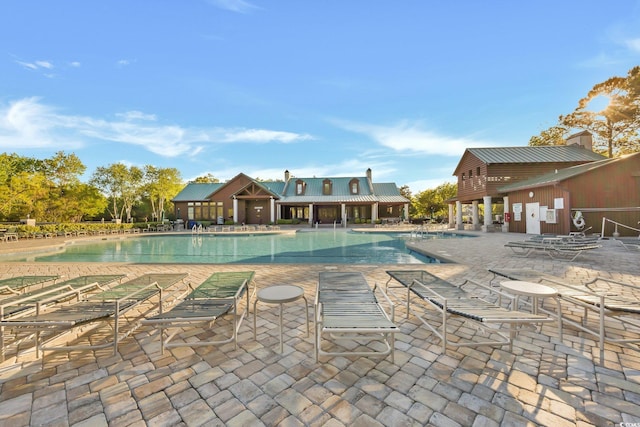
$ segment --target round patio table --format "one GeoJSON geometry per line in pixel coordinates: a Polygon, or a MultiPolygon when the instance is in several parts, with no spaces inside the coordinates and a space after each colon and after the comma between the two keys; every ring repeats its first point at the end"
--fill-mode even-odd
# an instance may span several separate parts
{"type": "Polygon", "coordinates": [[[296,301],[300,299],[304,299],[306,314],[307,338],[309,335],[309,316],[307,299],[304,295],[304,291],[301,287],[293,285],[274,285],[260,289],[257,293],[256,299],[254,302],[254,340],[256,339],[257,319],[257,313],[256,309],[258,301],[269,304],[279,304],[280,308],[279,319],[280,353],[283,353],[283,304],[296,301]]]}
{"type": "Polygon", "coordinates": [[[538,299],[548,297],[558,297],[558,292],[556,289],[549,286],[538,283],[514,280],[507,280],[500,283],[502,289],[516,297],[514,307],[517,309],[520,296],[528,296],[532,298],[532,311],[534,314],[538,314],[538,299]]]}

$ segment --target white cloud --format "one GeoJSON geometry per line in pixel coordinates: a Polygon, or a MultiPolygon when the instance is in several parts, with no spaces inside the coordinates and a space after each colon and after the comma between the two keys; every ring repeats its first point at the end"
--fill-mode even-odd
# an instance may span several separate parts
{"type": "Polygon", "coordinates": [[[40,104],[37,98],[26,98],[12,103],[5,108],[0,107],[0,148],[8,150],[18,147],[25,148],[42,148],[47,147],[72,148],[79,145],[70,138],[59,138],[55,135],[58,121],[56,113],[50,107],[40,104]]]}
{"type": "Polygon", "coordinates": [[[38,69],[38,66],[36,64],[24,62],[22,61],[16,61],[16,63],[17,63],[25,68],[29,69],[34,70],[38,69]]]}
{"type": "Polygon", "coordinates": [[[157,117],[152,114],[146,114],[142,112],[133,110],[135,111],[131,111],[124,113],[117,113],[116,116],[122,118],[126,121],[142,120],[151,121],[156,121],[157,117]]]}
{"type": "Polygon", "coordinates": [[[314,138],[311,135],[288,132],[259,129],[220,129],[220,131],[223,135],[219,139],[224,142],[255,142],[260,143],[277,141],[283,143],[290,143],[302,140],[310,140],[314,138]]]}
{"type": "Polygon", "coordinates": [[[81,63],[77,61],[74,61],[69,63],[70,66],[76,68],[81,66],[81,63]]]}
{"type": "Polygon", "coordinates": [[[628,47],[627,48],[634,52],[639,53],[640,53],[640,38],[635,38],[631,39],[624,40],[624,44],[628,47]]]}
{"type": "Polygon", "coordinates": [[[18,60],[14,61],[25,68],[32,70],[36,70],[45,69],[50,70],[54,68],[54,65],[49,61],[42,60],[38,60],[33,62],[27,62],[18,60]]]}
{"type": "Polygon", "coordinates": [[[155,115],[137,111],[132,111],[116,115],[117,120],[106,120],[83,116],[63,115],[46,105],[42,104],[38,98],[26,98],[14,102],[5,108],[0,105],[0,149],[11,149],[17,146],[29,148],[42,147],[62,148],[79,146],[81,140],[85,144],[92,139],[140,146],[156,154],[170,158],[186,154],[195,155],[201,152],[209,144],[246,143],[290,143],[313,138],[309,135],[263,129],[187,128],[176,125],[166,125],[158,123],[155,115]]]}
{"type": "Polygon", "coordinates": [[[39,67],[48,69],[52,69],[53,68],[53,64],[51,62],[47,61],[36,61],[35,64],[39,67]]]}
{"type": "Polygon", "coordinates": [[[242,0],[209,0],[208,2],[213,5],[219,8],[233,12],[242,13],[248,13],[256,9],[260,9],[258,7],[246,1],[242,0]]]}
{"type": "Polygon", "coordinates": [[[412,122],[405,120],[390,126],[385,126],[362,123],[334,120],[335,124],[346,130],[366,135],[382,146],[398,152],[403,152],[429,154],[436,154],[448,156],[461,156],[465,149],[470,147],[491,146],[495,144],[464,137],[456,137],[438,134],[437,132],[427,129],[419,122],[412,122]]]}

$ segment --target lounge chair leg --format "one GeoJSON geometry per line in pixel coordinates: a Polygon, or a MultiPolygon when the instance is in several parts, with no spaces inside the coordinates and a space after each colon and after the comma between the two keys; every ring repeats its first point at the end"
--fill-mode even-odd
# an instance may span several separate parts
{"type": "Polygon", "coordinates": [[[309,309],[308,302],[305,296],[303,295],[302,297],[305,303],[306,314],[305,321],[306,319],[307,333],[307,339],[310,335],[310,331],[309,316],[309,309]]]}
{"type": "Polygon", "coordinates": [[[446,355],[447,337],[447,308],[446,299],[443,304],[442,319],[442,353],[446,355]]]}
{"type": "Polygon", "coordinates": [[[257,339],[257,332],[256,334],[257,328],[257,314],[256,307],[258,300],[256,300],[258,299],[254,300],[253,309],[253,329],[254,341],[258,340],[257,339]]]}

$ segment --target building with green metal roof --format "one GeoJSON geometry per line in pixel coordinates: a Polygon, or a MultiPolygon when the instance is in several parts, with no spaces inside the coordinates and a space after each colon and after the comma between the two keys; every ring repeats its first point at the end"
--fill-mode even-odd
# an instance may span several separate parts
{"type": "Polygon", "coordinates": [[[218,224],[274,224],[282,220],[289,220],[295,222],[346,224],[401,220],[408,217],[409,200],[402,195],[395,183],[373,183],[372,172],[369,168],[364,176],[342,177],[294,177],[286,170],[282,181],[258,181],[242,173],[224,183],[189,183],[173,200],[176,218],[185,222],[189,226],[197,222],[212,222],[218,224]]]}
{"type": "Polygon", "coordinates": [[[465,221],[471,222],[473,229],[488,231],[495,229],[494,222],[498,222],[503,231],[520,232],[532,234],[547,233],[567,234],[576,230],[572,215],[579,211],[593,227],[604,215],[635,225],[640,217],[640,189],[637,176],[640,176],[640,156],[610,159],[592,151],[591,135],[587,130],[567,137],[566,145],[544,146],[470,148],[465,151],[454,172],[458,179],[457,196],[449,201],[449,225],[463,230],[465,221]],[[479,204],[483,205],[483,222],[480,218],[479,204]]]}

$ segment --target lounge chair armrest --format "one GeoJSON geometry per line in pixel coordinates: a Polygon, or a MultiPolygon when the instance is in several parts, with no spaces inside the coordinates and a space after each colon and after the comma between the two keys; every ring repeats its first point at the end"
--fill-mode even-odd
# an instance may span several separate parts
{"type": "Polygon", "coordinates": [[[588,286],[594,284],[599,281],[601,281],[612,284],[627,288],[636,289],[638,288],[638,286],[627,283],[622,282],[612,279],[605,278],[601,277],[597,277],[587,282],[585,282],[585,286],[588,286]]]}
{"type": "Polygon", "coordinates": [[[416,285],[420,285],[426,291],[432,294],[437,299],[439,299],[443,301],[443,302],[447,300],[447,298],[437,292],[430,287],[422,283],[418,280],[414,279],[410,285],[407,287],[410,289],[416,285]]]}
{"type": "Polygon", "coordinates": [[[588,289],[586,286],[573,285],[565,282],[554,280],[550,278],[546,277],[542,277],[540,281],[541,282],[545,281],[558,286],[575,290],[575,291],[580,292],[597,297],[604,296],[606,294],[596,292],[588,289]]]}
{"type": "Polygon", "coordinates": [[[500,296],[501,297],[506,298],[513,301],[516,297],[514,295],[504,292],[493,287],[482,284],[474,280],[470,279],[465,279],[465,281],[461,286],[461,287],[468,283],[470,283],[474,285],[482,288],[488,290],[490,294],[496,294],[500,296]]]}
{"type": "Polygon", "coordinates": [[[378,287],[374,284],[374,293],[377,288],[379,291],[383,296],[390,308],[390,318],[393,323],[395,320],[395,305],[384,290],[383,291],[382,287],[378,287]]]}
{"type": "Polygon", "coordinates": [[[136,296],[136,295],[144,292],[149,290],[151,288],[155,288],[162,292],[162,288],[158,283],[157,281],[151,283],[132,292],[122,297],[115,301],[119,304],[123,302],[131,299],[136,296]]]}
{"type": "MultiPolygon", "coordinates": [[[[74,288],[70,286],[68,290],[64,292],[60,293],[56,293],[56,294],[44,299],[39,299],[37,302],[39,305],[48,303],[67,298],[75,294],[79,300],[82,294],[87,291],[93,288],[98,287],[98,282],[90,284],[78,288],[74,288]]],[[[58,292],[61,289],[57,289],[58,292]]]]}
{"type": "Polygon", "coordinates": [[[3,286],[1,287],[0,288],[0,292],[7,292],[18,295],[22,292],[18,291],[17,291],[8,286],[3,286]]]}

